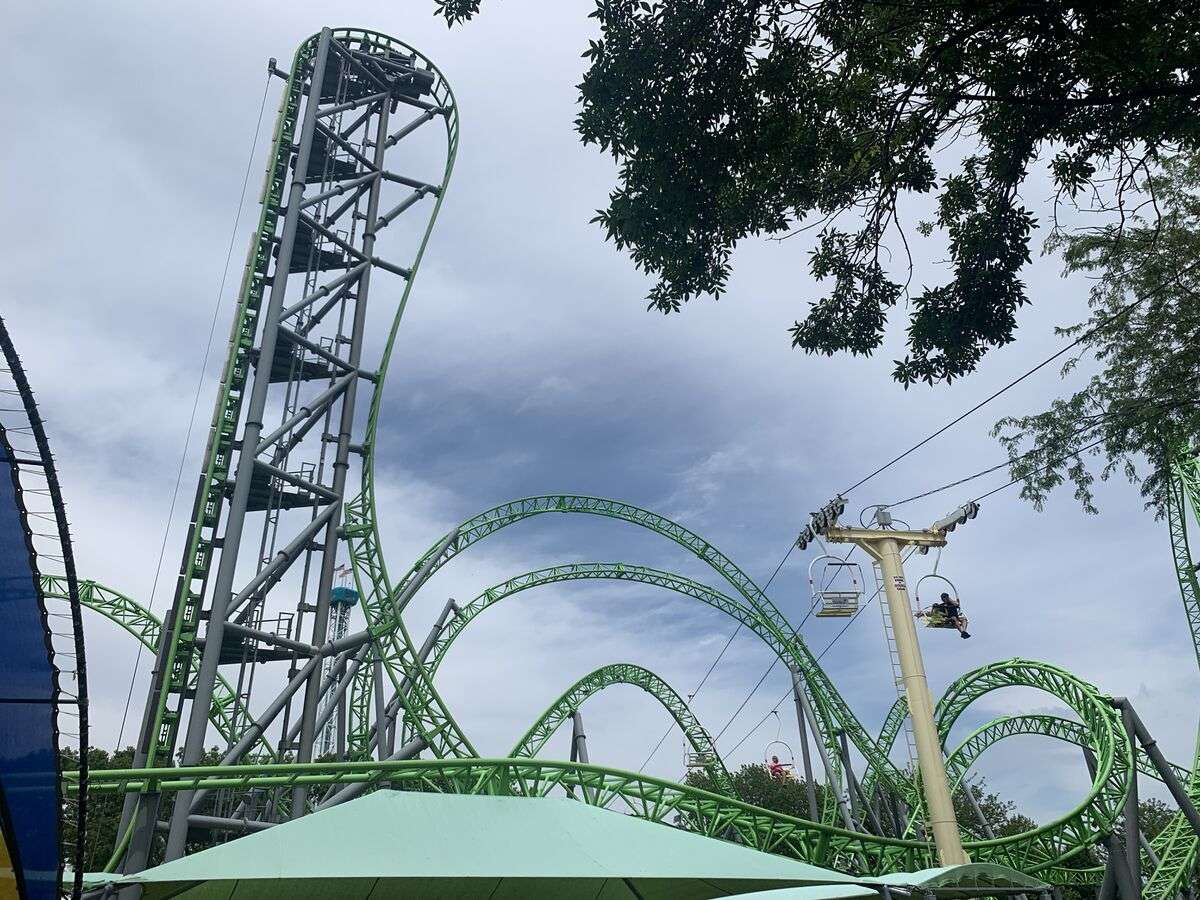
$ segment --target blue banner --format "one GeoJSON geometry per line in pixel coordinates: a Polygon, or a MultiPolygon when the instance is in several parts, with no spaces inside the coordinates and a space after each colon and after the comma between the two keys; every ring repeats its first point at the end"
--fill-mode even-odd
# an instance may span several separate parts
{"type": "Polygon", "coordinates": [[[6,440],[0,440],[0,824],[20,896],[32,900],[56,897],[60,854],[56,740],[54,708],[56,685],[43,606],[28,536],[22,497],[15,487],[12,457],[6,440]]]}

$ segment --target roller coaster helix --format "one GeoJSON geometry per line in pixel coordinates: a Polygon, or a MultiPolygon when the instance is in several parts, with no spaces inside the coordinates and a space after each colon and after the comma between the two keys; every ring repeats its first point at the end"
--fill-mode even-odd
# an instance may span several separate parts
{"type": "MultiPolygon", "coordinates": [[[[619,501],[564,493],[520,499],[483,512],[445,534],[396,579],[389,574],[380,539],[374,474],[383,389],[402,318],[453,169],[459,135],[458,110],[449,84],[429,59],[399,40],[360,29],[326,29],[301,44],[288,72],[268,164],[259,225],[251,243],[174,600],[162,623],[133,600],[96,583],[82,582],[80,600],[154,649],[157,657],[133,769],[93,772],[90,790],[124,793],[126,803],[110,870],[137,871],[149,864],[160,813],[170,810],[165,858],[182,855],[189,828],[226,836],[343,802],[375,786],[532,795],[563,791],[589,802],[743,841],[753,847],[862,873],[927,868],[936,858],[922,826],[919,788],[892,756],[907,711],[898,702],[876,736],[863,725],[793,626],[747,574],[703,537],[663,516],[619,501]],[[507,597],[544,585],[584,579],[635,581],[699,601],[741,622],[791,668],[817,723],[829,788],[818,821],[754,807],[738,799],[712,739],[676,692],[654,674],[630,663],[605,666],[567,689],[504,759],[482,759],[438,692],[434,677],[452,643],[479,614],[507,597]],[[572,563],[531,571],[494,586],[460,607],[448,605],[419,646],[408,629],[404,612],[433,573],[487,536],[542,514],[604,516],[670,539],[709,566],[721,589],[666,571],[618,562],[572,563]],[[721,793],[590,763],[537,759],[554,731],[593,694],[615,684],[635,684],[663,704],[703,759],[721,793]],[[350,559],[366,625],[338,640],[327,639],[329,599],[339,555],[350,559]],[[895,815],[843,819],[837,800],[845,791],[841,734],[866,762],[859,793],[895,815]],[[437,177],[393,171],[391,149],[400,144],[440,155],[437,177]],[[391,309],[366,308],[375,274],[404,284],[391,309]],[[334,759],[314,760],[314,745],[332,715],[345,720],[334,759]],[[212,731],[224,745],[219,766],[197,765],[212,731]],[[376,359],[369,360],[367,334],[387,335],[376,359]],[[269,666],[284,687],[261,697],[269,666]]],[[[936,706],[943,743],[970,704],[991,691],[1017,684],[1047,692],[1077,717],[1015,716],[988,723],[947,754],[947,771],[959,785],[984,750],[1012,734],[1036,734],[1080,745],[1094,762],[1091,788],[1076,808],[1054,821],[1020,834],[996,837],[986,821],[965,830],[964,843],[973,860],[1000,862],[1060,884],[1096,884],[1105,872],[1080,866],[1080,857],[1119,831],[1134,773],[1181,780],[1191,801],[1200,801],[1199,767],[1163,769],[1131,740],[1120,709],[1096,688],[1050,664],[1018,659],[986,665],[956,680],[936,706]]],[[[1200,594],[1187,542],[1187,508],[1200,509],[1200,470],[1192,453],[1176,452],[1169,524],[1184,605],[1200,659],[1200,594]]],[[[1169,900],[1182,888],[1196,860],[1197,832],[1183,810],[1138,859],[1147,896],[1169,900]]],[[[67,596],[63,582],[47,577],[46,594],[67,596]]]]}

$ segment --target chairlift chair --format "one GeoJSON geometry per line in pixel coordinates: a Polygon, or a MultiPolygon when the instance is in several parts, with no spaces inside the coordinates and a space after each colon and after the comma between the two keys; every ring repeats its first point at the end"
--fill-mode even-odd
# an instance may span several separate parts
{"type": "MultiPolygon", "coordinates": [[[[956,628],[953,623],[940,614],[932,611],[933,602],[926,607],[921,600],[921,584],[932,580],[941,584],[931,589],[939,593],[946,593],[958,603],[959,593],[953,583],[947,577],[934,573],[923,576],[918,580],[914,588],[914,596],[918,610],[924,620],[925,627],[932,628],[956,628]]],[[[926,586],[926,595],[929,595],[931,588],[926,586]]]]}
{"type": "Polygon", "coordinates": [[[791,778],[795,769],[794,755],[789,744],[783,740],[777,739],[768,743],[764,750],[764,766],[773,777],[791,778]]]}
{"type": "Polygon", "coordinates": [[[707,769],[716,764],[712,754],[707,752],[687,752],[685,761],[687,770],[707,769]]]}
{"type": "Polygon", "coordinates": [[[858,611],[862,593],[863,576],[860,565],[832,555],[824,555],[814,558],[809,566],[809,584],[816,617],[851,617],[858,611]]]}

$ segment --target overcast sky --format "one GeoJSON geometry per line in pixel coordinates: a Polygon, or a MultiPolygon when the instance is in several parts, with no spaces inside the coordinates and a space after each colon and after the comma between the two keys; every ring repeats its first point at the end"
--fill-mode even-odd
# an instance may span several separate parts
{"type": "MultiPolygon", "coordinates": [[[[383,531],[390,568],[400,570],[454,524],[509,498],[564,491],[618,498],[672,516],[718,546],[763,584],[812,509],[1058,348],[1052,327],[1081,318],[1087,282],[1060,279],[1058,261],[1039,257],[1026,273],[1034,307],[1021,311],[1019,339],[954,386],[901,390],[888,376],[902,350],[903,322],[896,321],[878,359],[810,358],[790,349],[787,328],[819,290],[807,274],[804,240],[749,242],[737,252],[728,294],[668,318],[644,310],[648,281],[588,223],[613,183],[613,162],[579,143],[572,127],[589,23],[587,3],[490,2],[472,25],[449,32],[425,1],[253,4],[212,1],[201,5],[39,3],[10,7],[3,30],[0,86],[11,130],[1,149],[4,316],[29,372],[59,461],[80,572],[148,602],[264,84],[267,57],[289,60],[297,43],[326,24],[371,27],[419,46],[447,73],[462,112],[462,137],[455,176],[407,313],[387,390],[378,467],[383,531]]],[[[1135,488],[1114,482],[1098,489],[1101,516],[1087,517],[1065,489],[1039,515],[1009,490],[985,501],[979,518],[954,534],[939,567],[959,589],[975,638],[928,631],[921,635],[934,696],[963,671],[1015,655],[1050,661],[1134,702],[1173,760],[1188,764],[1196,728],[1197,669],[1173,574],[1165,525],[1143,512],[1135,488]]],[[[528,591],[485,614],[458,642],[438,675],[445,699],[484,755],[502,755],[562,689],[600,665],[621,660],[643,664],[689,694],[733,629],[718,613],[645,586],[583,582],[528,591]]],[[[418,635],[449,595],[464,600],[520,572],[565,561],[622,560],[714,579],[670,541],[617,523],[562,516],[529,521],[473,548],[432,579],[412,609],[418,635]]],[[[986,468],[1004,457],[987,432],[997,417],[1039,409],[1066,386],[1048,368],[850,496],[849,515],[986,468]]],[[[980,767],[993,786],[1040,819],[1075,806],[1087,779],[1077,749],[1021,737],[987,754],[980,767]]],[[[636,689],[616,687],[584,707],[592,761],[637,769],[670,720],[636,689]]],[[[871,732],[894,699],[879,614],[872,607],[821,660],[871,732]]],[[[245,243],[265,147],[260,143],[171,530],[154,607],[160,615],[172,588],[245,243]]],[[[116,743],[136,650],[124,632],[93,615],[86,623],[96,745],[116,743]]],[[[772,659],[755,637],[741,634],[693,703],[700,720],[719,733],[772,659]]],[[[738,744],[788,690],[779,666],[717,742],[723,752],[738,744]]],[[[809,605],[805,576],[813,551],[793,554],[769,594],[797,622],[809,605]]],[[[1057,710],[1053,698],[1012,689],[972,706],[960,732],[1002,712],[1057,710]]],[[[795,745],[795,719],[787,702],[726,759],[731,765],[758,760],[776,734],[795,745]]],[[[1008,479],[1001,473],[903,509],[916,526],[1008,479]]],[[[646,768],[679,778],[683,752],[676,732],[646,768]]],[[[809,619],[802,636],[820,653],[843,623],[809,619]]],[[[916,285],[943,280],[937,247],[919,251],[916,285]]],[[[143,655],[124,741],[132,740],[149,671],[143,655]]],[[[263,128],[268,134],[281,82],[272,82],[263,128]]],[[[1034,186],[1025,199],[1041,213],[1049,190],[1034,186]]],[[[930,570],[932,558],[912,562],[909,583],[930,570]]],[[[566,733],[545,751],[566,757],[566,733]]]]}

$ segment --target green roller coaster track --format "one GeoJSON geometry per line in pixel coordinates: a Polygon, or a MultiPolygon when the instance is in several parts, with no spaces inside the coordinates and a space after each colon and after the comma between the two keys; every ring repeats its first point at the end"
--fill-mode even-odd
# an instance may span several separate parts
{"type": "MultiPolygon", "coordinates": [[[[1171,453],[1170,462],[1173,475],[1168,492],[1167,514],[1172,553],[1184,608],[1198,663],[1200,663],[1200,586],[1197,582],[1197,571],[1188,543],[1186,506],[1190,506],[1194,521],[1200,521],[1200,459],[1186,447],[1175,447],[1171,453]]],[[[1164,844],[1159,851],[1160,864],[1154,868],[1145,888],[1147,897],[1171,897],[1180,890],[1195,866],[1200,840],[1181,812],[1176,815],[1160,835],[1164,844]]],[[[1185,783],[1193,803],[1200,801],[1200,734],[1198,735],[1191,776],[1185,783]]]]}
{"type": "Polygon", "coordinates": [[[180,721],[179,711],[171,697],[185,694],[194,681],[201,605],[216,545],[215,535],[222,510],[224,487],[228,479],[244,390],[252,369],[255,338],[267,278],[272,241],[279,217],[302,88],[301,66],[313,51],[311,39],[298,49],[278,113],[263,191],[259,224],[249,247],[229,342],[229,350],[222,374],[204,457],[201,486],[192,515],[176,600],[169,618],[163,678],[157,688],[147,766],[170,759],[180,721]]]}
{"type": "MultiPolygon", "coordinates": [[[[591,695],[614,684],[630,684],[644,689],[667,709],[698,756],[713,761],[712,775],[725,794],[733,795],[732,783],[709,735],[675,691],[654,673],[633,664],[612,664],[590,673],[562,694],[526,733],[509,755],[514,758],[536,756],[556,729],[591,695]]],[[[1095,746],[1083,724],[1054,715],[1007,716],[988,723],[969,736],[947,758],[947,772],[956,785],[986,749],[1005,737],[1023,734],[1051,737],[1083,747],[1095,746]]],[[[154,649],[160,636],[161,622],[133,599],[91,580],[80,583],[81,603],[115,622],[149,648],[154,649]]],[[[525,588],[570,577],[563,571],[574,567],[557,567],[532,572],[491,589],[466,606],[437,644],[428,665],[434,672],[451,643],[475,614],[502,598],[525,588]]],[[[698,583],[656,570],[612,564],[577,564],[583,572],[612,572],[610,576],[574,573],[574,577],[615,577],[663,585],[698,583]]],[[[236,737],[229,711],[236,704],[233,688],[222,680],[222,689],[215,697],[209,719],[227,742],[236,737]]],[[[42,583],[45,596],[64,600],[67,596],[60,578],[44,575],[42,583]]],[[[1138,752],[1138,773],[1156,780],[1159,776],[1143,752],[1138,752]]],[[[274,757],[271,747],[262,743],[263,763],[274,757]]],[[[1184,782],[1190,780],[1190,771],[1176,766],[1176,774],[1184,782]]],[[[887,732],[881,734],[881,743],[887,744],[887,732]]]]}
{"type": "MultiPolygon", "coordinates": [[[[1049,714],[1026,714],[1000,717],[981,726],[964,739],[946,758],[947,775],[956,787],[965,781],[971,768],[985,751],[1003,739],[1019,735],[1031,735],[1051,738],[1083,748],[1092,746],[1086,728],[1081,722],[1049,714]]],[[[1161,777],[1143,750],[1139,750],[1136,762],[1139,776],[1161,781],[1161,777]]],[[[1190,778],[1190,771],[1172,763],[1176,776],[1185,782],[1190,778]]]]}
{"type": "MultiPolygon", "coordinates": [[[[983,725],[965,739],[948,755],[946,765],[952,785],[956,789],[966,781],[969,771],[980,756],[993,745],[1006,738],[1021,735],[1032,735],[1052,738],[1083,748],[1091,747],[1086,728],[1079,722],[1057,716],[1036,714],[1005,716],[983,725]]],[[[1095,884],[1103,875],[1103,867],[1084,868],[1057,868],[1049,879],[1058,884],[1095,884]]],[[[1139,749],[1136,761],[1139,776],[1161,781],[1161,776],[1144,751],[1139,749]]],[[[1165,829],[1151,840],[1151,847],[1159,859],[1169,840],[1169,831],[1165,829]]],[[[1175,764],[1170,764],[1177,778],[1186,784],[1190,778],[1191,772],[1175,764]]],[[[1150,869],[1154,865],[1147,854],[1144,864],[1150,869]]]]}
{"type": "Polygon", "coordinates": [[[991,848],[1007,857],[1006,863],[1023,871],[1056,864],[1073,856],[1082,847],[1094,844],[1111,831],[1120,814],[1133,768],[1132,748],[1125,736],[1119,713],[1104,696],[1091,685],[1058,668],[1045,663],[1016,659],[986,665],[961,677],[948,688],[937,706],[937,725],[944,740],[967,707],[985,694],[1008,687],[1021,686],[1042,690],[1066,704],[1080,718],[1098,762],[1091,790],[1077,807],[1059,819],[1018,836],[1021,840],[1002,838],[985,840],[975,845],[990,859],[995,859],[991,848]]]}
{"type": "Polygon", "coordinates": [[[690,828],[712,836],[722,836],[734,828],[749,846],[769,852],[781,852],[818,864],[834,857],[864,859],[866,872],[925,869],[935,864],[933,847],[925,842],[878,837],[808,821],[747,804],[739,800],[651,776],[588,764],[530,759],[455,758],[451,759],[294,764],[282,763],[266,766],[197,767],[99,771],[89,787],[101,791],[183,790],[228,788],[236,791],[259,787],[289,787],[296,784],[327,785],[388,782],[392,787],[453,792],[544,796],[561,789],[578,790],[591,804],[608,807],[619,799],[635,814],[653,821],[672,823],[681,817],[690,828]]]}
{"type": "MultiPolygon", "coordinates": [[[[1042,689],[1069,704],[1084,722],[1076,725],[1099,759],[1098,773],[1091,792],[1079,807],[1063,819],[1023,834],[997,840],[970,841],[969,850],[975,856],[1033,872],[1051,867],[1091,845],[1109,831],[1120,812],[1130,761],[1130,749],[1112,706],[1093,687],[1054,667],[1030,661],[1012,660],[987,666],[958,680],[947,693],[939,707],[939,727],[947,734],[960,714],[977,699],[990,691],[1019,684],[1042,689]]],[[[811,853],[820,848],[826,856],[806,857],[827,864],[831,859],[846,860],[864,852],[860,843],[876,839],[863,834],[853,843],[834,839],[842,830],[823,823],[805,823],[819,832],[831,835],[829,841],[801,846],[789,839],[788,846],[795,852],[811,853]]],[[[490,590],[463,610],[475,609],[475,614],[510,593],[551,579],[568,577],[562,566],[525,575],[490,590]]],[[[560,721],[583,700],[577,692],[580,682],[555,704],[543,719],[560,721]]],[[[689,580],[641,567],[611,568],[662,584],[689,580]]],[[[126,617],[131,602],[112,591],[111,595],[122,599],[110,605],[114,618],[126,617]]],[[[681,815],[691,815],[687,799],[689,788],[680,786],[681,793],[670,802],[680,805],[681,815]]],[[[600,689],[611,678],[588,678],[587,692],[600,689]]],[[[532,728],[530,735],[550,735],[545,720],[532,728]]],[[[884,866],[891,856],[873,853],[864,857],[884,866]]],[[[449,636],[457,635],[474,614],[453,621],[462,623],[449,636]]],[[[747,826],[740,819],[726,823],[741,833],[747,826]]],[[[595,567],[586,574],[575,573],[575,577],[597,577],[602,568],[595,567]]],[[[335,777],[314,783],[340,783],[335,777]]],[[[441,645],[443,655],[451,640],[444,640],[441,645]]],[[[952,769],[958,778],[966,769],[952,769]]],[[[773,813],[763,810],[758,815],[770,817],[773,813]]],[[[222,786],[220,780],[204,786],[222,786]]],[[[915,841],[929,853],[929,846],[915,841]]],[[[540,742],[528,751],[536,753],[540,742]]]]}
{"type": "Polygon", "coordinates": [[[535,757],[539,753],[561,724],[573,714],[587,698],[613,685],[624,684],[638,687],[659,701],[679,727],[688,743],[722,794],[736,797],[733,781],[718,753],[713,739],[696,718],[684,700],[661,678],[643,667],[626,663],[605,665],[585,676],[565,691],[535,722],[517,743],[509,754],[511,758],[535,757]]]}
{"type": "MultiPolygon", "coordinates": [[[[709,542],[683,526],[657,514],[620,501],[580,495],[560,494],[526,498],[497,506],[468,520],[433,545],[410,569],[386,601],[370,584],[365,585],[363,608],[369,622],[382,633],[396,628],[404,608],[424,581],[463,550],[499,530],[538,515],[550,513],[584,514],[611,518],[648,529],[679,544],[709,566],[735,588],[752,610],[760,635],[769,634],[773,642],[787,648],[787,659],[802,675],[831,753],[836,756],[839,750],[834,737],[840,730],[900,796],[910,796],[913,787],[866,731],[799,635],[748,575],[709,542]]],[[[358,722],[365,721],[371,688],[368,675],[360,670],[355,690],[358,722]]],[[[422,722],[422,706],[418,701],[405,706],[413,715],[413,728],[424,737],[435,731],[435,722],[422,722]]],[[[417,667],[409,638],[403,658],[391,661],[415,681],[417,667]]],[[[354,533],[348,528],[353,558],[357,560],[354,533]]],[[[378,556],[377,542],[373,542],[371,556],[378,556]]]]}
{"type": "MultiPolygon", "coordinates": [[[[88,582],[84,602],[115,621],[151,649],[164,637],[166,674],[153,705],[153,742],[144,768],[92,773],[91,788],[100,791],[178,791],[385,783],[402,789],[538,795],[564,790],[602,807],[621,802],[636,815],[722,837],[733,831],[750,846],[820,864],[839,864],[870,873],[928,868],[936,856],[929,842],[855,832],[833,825],[831,811],[818,823],[748,805],[735,798],[658,778],[594,765],[527,758],[481,759],[434,685],[434,675],[451,643],[479,613],[505,597],[538,585],[591,578],[634,581],[663,587],[713,606],[747,626],[800,674],[832,759],[839,759],[838,733],[843,733],[867,762],[867,797],[879,787],[912,802],[920,797],[915,783],[889,757],[906,715],[904,703],[894,705],[877,738],[871,736],[796,631],[761,589],[731,559],[696,533],[656,513],[615,500],[570,494],[530,497],[496,506],[458,525],[393,581],[385,564],[376,509],[375,461],[384,384],[405,310],[453,169],[459,138],[458,108],[446,80],[427,58],[403,42],[359,29],[336,29],[333,35],[416,56],[437,75],[433,97],[446,126],[446,164],[387,335],[366,421],[360,491],[346,506],[343,528],[367,625],[373,637],[372,656],[352,681],[346,762],[302,764],[276,760],[264,741],[249,765],[167,767],[180,716],[170,697],[185,696],[193,678],[200,614],[232,457],[301,99],[304,68],[316,47],[316,36],[301,45],[293,61],[276,123],[258,228],[251,242],[175,603],[166,627],[125,595],[88,582]],[[595,515],[631,524],[667,538],[697,557],[733,589],[735,597],[673,573],[619,563],[580,563],[535,570],[488,589],[446,622],[427,661],[421,660],[403,614],[427,579],[468,547],[510,525],[547,513],[595,515]],[[435,759],[382,761],[369,759],[374,662],[379,663],[398,698],[404,735],[421,738],[435,759]]],[[[1095,754],[1098,767],[1089,792],[1072,811],[1048,824],[1000,839],[969,836],[965,846],[972,857],[1072,882],[1096,880],[1096,871],[1078,873],[1060,867],[1113,831],[1132,778],[1146,767],[1131,745],[1109,697],[1069,673],[1045,663],[1017,659],[991,664],[961,677],[947,690],[936,710],[943,742],[969,705],[992,690],[1018,685],[1044,690],[1072,709],[1079,721],[1039,715],[998,719],[973,732],[949,757],[950,776],[960,782],[985,749],[1014,734],[1037,734],[1086,746],[1095,754]]],[[[710,737],[674,691],[646,669],[622,663],[597,670],[566,690],[519,742],[512,757],[537,754],[556,727],[590,695],[614,684],[635,684],[665,705],[698,754],[712,754],[723,788],[733,789],[710,737]]],[[[1200,592],[1187,542],[1186,507],[1200,513],[1200,470],[1193,455],[1181,449],[1171,458],[1174,476],[1168,514],[1175,563],[1187,617],[1200,659],[1200,592]]],[[[1154,843],[1161,862],[1151,870],[1144,893],[1154,900],[1172,899],[1195,865],[1198,838],[1180,814],[1154,843]]],[[[227,742],[237,740],[243,722],[233,688],[221,680],[209,712],[213,725],[227,742]]],[[[1182,771],[1192,797],[1200,801],[1200,765],[1182,771]]],[[[61,586],[47,582],[47,594],[61,594],[61,586]]]]}
{"type": "MultiPolygon", "coordinates": [[[[502,599],[532,588],[555,583],[583,580],[611,580],[632,582],[660,587],[697,600],[732,617],[765,642],[779,657],[790,665],[798,665],[801,658],[788,641],[780,639],[778,632],[751,605],[684,576],[648,567],[615,562],[591,562],[566,564],[531,571],[489,588],[448,618],[434,640],[426,665],[431,677],[436,673],[452,643],[475,617],[502,599]]],[[[352,714],[351,731],[367,735],[370,723],[357,717],[363,715],[360,702],[351,703],[352,714]]],[[[826,821],[833,821],[835,809],[829,796],[830,805],[826,811],[826,821]]],[[[360,679],[355,682],[354,689],[362,689],[370,682],[360,679]]]]}
{"type": "MultiPolygon", "coordinates": [[[[162,622],[144,607],[124,594],[91,580],[83,580],[78,583],[79,603],[116,623],[153,653],[157,649],[161,636],[162,622]]],[[[210,722],[227,743],[233,743],[240,734],[239,723],[247,721],[248,716],[239,703],[234,689],[223,676],[218,676],[218,685],[214,693],[209,715],[210,722]]],[[[41,578],[42,592],[47,599],[70,600],[65,577],[44,574],[41,578]]],[[[260,739],[249,755],[257,761],[268,762],[276,758],[274,750],[267,742],[260,739]]]]}

